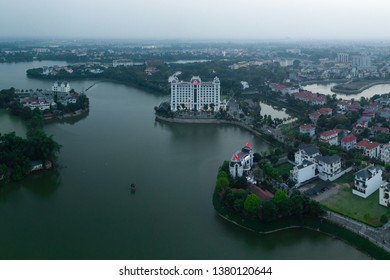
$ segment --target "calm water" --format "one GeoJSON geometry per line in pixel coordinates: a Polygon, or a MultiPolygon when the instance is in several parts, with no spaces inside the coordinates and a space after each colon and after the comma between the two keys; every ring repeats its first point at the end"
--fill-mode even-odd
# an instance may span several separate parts
{"type": "MultiPolygon", "coordinates": [[[[361,97],[370,98],[376,94],[381,94],[390,93],[390,84],[379,84],[381,85],[376,85],[358,94],[336,94],[337,98],[348,99],[348,100],[353,98],[358,101],[361,97]]],[[[316,93],[316,92],[327,95],[331,95],[335,94],[335,93],[331,91],[331,88],[337,84],[335,83],[332,83],[328,84],[313,84],[302,87],[306,90],[308,90],[316,93]]]]}
{"type": "MultiPolygon", "coordinates": [[[[220,125],[175,125],[156,122],[153,115],[153,108],[163,98],[130,87],[109,83],[99,83],[88,92],[91,108],[89,115],[75,122],[47,124],[46,131],[64,146],[59,159],[59,170],[34,175],[23,181],[0,188],[0,259],[366,259],[366,255],[342,242],[316,232],[305,230],[292,230],[264,236],[243,230],[222,220],[215,214],[211,201],[218,166],[238,148],[249,141],[257,152],[268,150],[268,144],[239,128],[220,125]],[[133,181],[138,186],[136,194],[130,195],[129,186],[133,181]]],[[[12,85],[3,77],[0,88],[23,85],[29,88],[49,88],[52,84],[48,81],[28,80],[24,75],[25,69],[32,66],[28,63],[10,65],[21,72],[12,85]]],[[[0,132],[16,121],[0,113],[0,132]]],[[[70,83],[76,90],[89,86],[90,81],[70,83]]],[[[0,65],[3,74],[7,76],[7,65],[0,65]]]]}

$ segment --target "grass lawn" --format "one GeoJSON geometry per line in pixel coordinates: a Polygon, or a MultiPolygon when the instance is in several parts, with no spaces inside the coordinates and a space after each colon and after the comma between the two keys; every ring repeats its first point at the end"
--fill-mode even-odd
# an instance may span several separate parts
{"type": "Polygon", "coordinates": [[[379,190],[378,190],[365,199],[352,194],[352,190],[348,187],[344,187],[338,194],[334,196],[323,202],[325,206],[334,211],[373,226],[381,226],[380,217],[385,213],[389,219],[390,217],[390,208],[387,208],[379,204],[379,190]]]}
{"type": "MultiPolygon", "coordinates": [[[[354,182],[354,173],[352,172],[348,172],[350,173],[347,173],[342,176],[336,180],[335,179],[335,183],[337,183],[341,184],[354,182]]],[[[378,199],[379,201],[379,198],[378,199]]]]}
{"type": "Polygon", "coordinates": [[[275,167],[276,168],[280,175],[287,174],[289,175],[290,174],[290,170],[294,169],[293,168],[293,165],[287,162],[282,164],[281,164],[275,167]]]}

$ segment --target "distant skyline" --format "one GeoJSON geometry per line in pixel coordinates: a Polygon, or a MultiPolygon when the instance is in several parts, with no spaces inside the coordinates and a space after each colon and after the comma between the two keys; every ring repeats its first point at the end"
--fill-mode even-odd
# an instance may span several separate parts
{"type": "Polygon", "coordinates": [[[70,0],[66,1],[46,0],[1,0],[0,38],[9,37],[101,38],[114,39],[194,39],[219,40],[223,39],[250,40],[285,39],[362,39],[390,39],[387,22],[390,3],[383,0],[362,1],[358,0],[274,0],[270,1],[260,0],[156,0],[113,0],[109,1],[97,0],[70,0]]]}

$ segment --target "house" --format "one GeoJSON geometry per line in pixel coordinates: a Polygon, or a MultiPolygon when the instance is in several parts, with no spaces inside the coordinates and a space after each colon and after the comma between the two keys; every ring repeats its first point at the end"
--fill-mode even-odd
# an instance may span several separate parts
{"type": "Polygon", "coordinates": [[[328,116],[332,116],[332,112],[333,112],[332,108],[324,107],[322,109],[321,107],[318,111],[322,114],[320,115],[328,116]]]}
{"type": "Polygon", "coordinates": [[[337,103],[337,108],[342,111],[346,111],[347,110],[347,106],[352,104],[352,101],[350,100],[342,100],[337,103]]]}
{"type": "Polygon", "coordinates": [[[361,197],[366,198],[372,194],[374,192],[381,186],[382,182],[382,170],[379,168],[374,166],[370,166],[366,168],[359,171],[355,173],[355,178],[352,193],[361,197]]]}
{"type": "Polygon", "coordinates": [[[380,146],[380,157],[381,161],[386,162],[384,163],[390,162],[390,143],[388,144],[384,144],[380,146]]]}
{"type": "Polygon", "coordinates": [[[356,148],[362,150],[364,155],[369,157],[372,158],[378,158],[380,155],[380,143],[376,142],[369,141],[365,139],[362,140],[356,144],[356,148]]]}
{"type": "Polygon", "coordinates": [[[383,127],[373,127],[372,126],[371,131],[373,134],[386,133],[384,134],[389,133],[389,128],[383,127]]]}
{"type": "Polygon", "coordinates": [[[302,164],[304,160],[306,160],[314,162],[315,157],[320,155],[320,153],[317,147],[303,144],[301,144],[298,146],[298,150],[295,154],[295,163],[298,165],[302,164]]]}
{"type": "Polygon", "coordinates": [[[252,168],[253,164],[253,151],[248,142],[243,148],[235,153],[232,157],[230,161],[229,167],[229,171],[231,175],[233,178],[245,176],[244,175],[252,168]]]}
{"type": "Polygon", "coordinates": [[[388,207],[390,207],[390,198],[389,200],[390,192],[390,184],[389,182],[385,182],[387,183],[382,184],[379,189],[379,204],[388,207]]]}
{"type": "Polygon", "coordinates": [[[39,160],[35,161],[32,161],[31,164],[30,172],[37,171],[43,169],[43,162],[39,160]]]}
{"type": "Polygon", "coordinates": [[[338,137],[338,133],[339,131],[335,129],[327,131],[326,131],[320,134],[319,139],[320,142],[327,143],[331,145],[337,145],[339,144],[338,137]]]}
{"type": "Polygon", "coordinates": [[[343,150],[347,151],[355,147],[356,143],[357,143],[357,139],[354,135],[350,134],[345,136],[341,139],[341,146],[343,150]]]}
{"type": "Polygon", "coordinates": [[[313,125],[307,124],[302,124],[301,126],[300,124],[299,131],[301,133],[307,135],[311,137],[313,137],[315,134],[315,127],[311,126],[313,125]]]}
{"type": "Polygon", "coordinates": [[[353,127],[353,131],[358,134],[362,133],[366,127],[367,129],[368,127],[368,121],[361,120],[356,123],[355,123],[353,127]]]}
{"type": "Polygon", "coordinates": [[[291,94],[299,92],[299,90],[294,88],[285,86],[280,84],[275,83],[271,83],[270,86],[271,90],[275,92],[279,92],[283,94],[284,95],[288,94],[291,95],[291,94]]]}
{"type": "Polygon", "coordinates": [[[321,117],[321,113],[318,111],[316,111],[309,114],[310,121],[311,120],[314,124],[317,123],[318,119],[321,117]]]}
{"type": "Polygon", "coordinates": [[[325,180],[331,180],[338,179],[333,177],[337,176],[341,171],[341,159],[338,155],[334,155],[332,156],[318,156],[315,158],[317,165],[318,174],[320,179],[325,180]]]}
{"type": "Polygon", "coordinates": [[[298,185],[302,184],[304,182],[316,177],[316,165],[314,162],[304,159],[301,164],[294,166],[293,170],[291,170],[291,177],[294,182],[298,185]]]}
{"type": "Polygon", "coordinates": [[[292,94],[292,96],[296,99],[309,103],[313,105],[322,105],[326,104],[326,99],[325,95],[316,94],[309,91],[303,91],[301,92],[297,92],[292,94]]]}

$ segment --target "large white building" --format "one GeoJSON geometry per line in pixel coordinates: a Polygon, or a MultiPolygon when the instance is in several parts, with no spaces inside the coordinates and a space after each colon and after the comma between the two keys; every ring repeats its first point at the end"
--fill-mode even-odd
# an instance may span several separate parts
{"type": "Polygon", "coordinates": [[[374,192],[381,186],[382,182],[382,170],[379,168],[374,166],[370,166],[366,168],[361,170],[356,173],[355,174],[354,186],[352,192],[352,193],[361,197],[366,198],[372,194],[374,192]]]}
{"type": "Polygon", "coordinates": [[[61,83],[58,81],[57,81],[53,84],[52,89],[52,91],[57,94],[57,93],[68,94],[70,91],[71,90],[69,82],[63,81],[61,83]]]}
{"type": "Polygon", "coordinates": [[[235,153],[232,157],[230,161],[229,167],[229,171],[231,175],[233,178],[240,177],[244,176],[246,171],[247,172],[252,168],[253,164],[253,151],[248,142],[243,148],[235,153]]]}
{"type": "Polygon", "coordinates": [[[203,110],[211,110],[218,111],[221,105],[220,96],[220,80],[216,77],[210,82],[202,82],[199,76],[193,76],[189,82],[180,81],[176,76],[170,77],[171,91],[171,111],[183,110],[185,109],[198,111],[203,110]]]}

